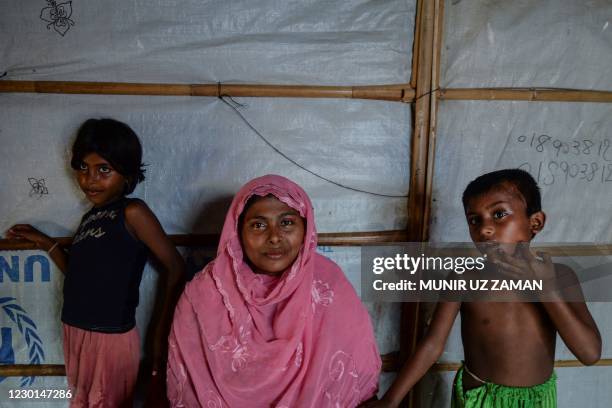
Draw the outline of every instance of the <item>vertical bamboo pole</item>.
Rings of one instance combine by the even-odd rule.
[[[411,162],[410,191],[408,201],[409,216],[408,231],[411,240],[418,241],[422,239],[424,220],[424,208],[426,199],[427,165],[429,142],[429,122],[430,118],[432,71],[434,22],[434,7],[436,0],[423,0],[420,29],[420,46],[418,52],[419,63],[417,75],[416,94],[413,123],[414,127],[411,144]]]
[[[429,241],[429,230],[431,217],[432,197],[435,157],[435,149],[437,129],[437,116],[439,97],[438,91],[440,86],[440,66],[441,50],[443,41],[444,11],[444,0],[436,0],[435,9],[433,48],[432,73],[430,113],[430,126],[427,168],[426,195],[422,241]]]
[[[422,203],[423,207],[423,213],[421,235],[421,240],[425,242],[429,240],[429,235],[432,201],[432,193],[434,173],[436,133],[437,127],[438,93],[440,79],[440,63],[443,27],[444,0],[430,0],[434,2],[434,13],[432,25],[433,35],[431,47],[432,51],[431,58],[431,79],[429,101],[429,118],[427,140],[427,152],[424,199]],[[412,347],[416,347],[416,342],[423,337],[426,328],[424,308],[421,307],[416,310],[417,317],[415,322],[416,328],[415,341]],[[411,408],[417,408],[421,405],[420,401],[417,397],[420,386],[417,386],[410,400]]]
[[[410,82],[411,89],[416,89],[416,74],[417,76],[419,62],[418,53],[420,41],[420,17],[422,13],[423,1],[417,0],[415,12],[415,26],[413,38],[412,67]]]
[[[432,101],[431,95],[432,85],[432,72],[434,55],[435,11],[439,0],[419,0],[417,10],[415,41],[419,39],[413,58],[417,58],[416,69],[416,96],[414,108],[413,123],[414,127],[411,142],[410,191],[408,201],[408,236],[411,241],[423,241],[426,221],[427,193],[427,184],[430,177],[428,161],[430,154],[430,120]],[[404,303],[402,309],[400,358],[403,362],[413,353],[418,339],[420,307],[418,303]],[[401,405],[405,407],[415,407],[414,393],[412,391]]]

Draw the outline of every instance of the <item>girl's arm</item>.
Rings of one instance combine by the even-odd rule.
[[[153,375],[163,376],[165,372],[165,362],[167,351],[167,340],[169,333],[175,305],[181,293],[185,268],[183,259],[164,231],[157,218],[143,201],[133,201],[127,205],[125,210],[126,222],[129,230],[148,247],[155,257],[162,265],[166,273],[164,285],[158,286],[164,288],[162,298],[158,300],[162,307],[153,332]]]
[[[457,302],[444,302],[438,304],[432,318],[432,322],[425,336],[418,344],[415,352],[401,369],[392,385],[385,394],[382,400],[365,404],[364,408],[385,407],[397,407],[406,395],[437,360],[443,352],[445,344],[459,310],[461,303]]]
[[[32,242],[40,249],[46,251],[53,261],[64,274],[67,272],[68,258],[67,254],[61,247],[59,243],[40,231],[28,224],[16,224],[7,231],[6,235],[7,239],[25,240]]]

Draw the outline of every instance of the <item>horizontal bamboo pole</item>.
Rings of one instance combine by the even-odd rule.
[[[44,93],[67,94],[126,95],[189,96],[212,97],[227,95],[238,97],[273,97],[366,99],[409,102],[415,102],[415,91],[410,84],[355,86],[258,85],[254,84],[179,84],[147,83],[95,82],[61,81],[0,81],[0,93]],[[612,91],[542,88],[449,88],[438,90],[440,100],[496,100],[578,102],[592,102],[607,103],[612,102]]]
[[[57,364],[59,365],[0,365],[0,377],[33,376],[65,376],[65,365]],[[392,352],[381,356],[383,372],[398,372],[401,367],[399,356],[399,352]],[[433,371],[438,372],[455,371],[459,369],[462,363],[437,363],[432,367]],[[583,367],[583,364],[576,360],[559,360],[554,363],[555,368]],[[602,359],[593,366],[612,366],[612,359]]]
[[[477,88],[473,89],[465,88],[457,88],[453,89],[439,89],[439,99],[444,100],[504,100],[527,101],[545,101],[568,102],[593,102],[608,103],[612,102],[612,91],[579,90],[567,89],[535,88]]]
[[[574,245],[543,246],[537,245],[531,246],[531,249],[535,251],[544,252],[554,257],[575,256],[607,256],[612,255],[612,244],[578,244]],[[439,248],[432,252],[439,256],[481,256],[480,252],[474,247],[456,248],[451,247],[447,248]]]
[[[318,245],[325,246],[357,246],[381,243],[394,243],[407,241],[407,233],[403,230],[392,230],[388,231],[354,232],[332,233],[318,233]],[[218,244],[220,234],[184,234],[182,235],[168,235],[175,246],[190,247],[213,246]],[[0,239],[0,250],[21,250],[36,249],[35,244],[27,241]],[[72,241],[72,237],[59,237],[54,239],[59,242],[61,247],[69,247]]]
[[[91,82],[57,81],[7,81],[0,81],[0,93],[39,93],[72,94],[121,95],[191,96],[208,97],[216,97],[222,95],[227,95],[235,97],[282,97],[305,98],[342,98],[365,99],[411,102],[414,98],[414,91],[409,84],[403,84],[363,86],[321,86],[275,85],[231,84],[172,84],[138,83]]]
[[[65,376],[66,374],[64,365],[52,365],[0,365],[0,377],[34,376]]]
[[[454,371],[458,370],[461,366],[461,363],[457,362],[450,363],[437,363],[433,365],[433,370],[437,372]],[[576,360],[557,360],[554,364],[555,368],[582,367],[585,367],[580,361]],[[593,366],[612,366],[612,359],[601,359]]]
[[[318,233],[318,246],[357,246],[394,243],[405,243],[409,239],[406,230],[392,230],[390,231],[354,232],[334,233]],[[612,244],[596,244],[588,245],[579,245],[541,246],[534,246],[533,250],[543,251],[553,256],[605,256],[612,255]],[[169,236],[175,246],[186,247],[214,246],[218,244],[219,234],[178,234]],[[0,250],[21,250],[36,249],[35,244],[25,241],[0,239]],[[452,248],[438,250],[438,255],[455,256],[463,256],[478,255],[476,248]],[[54,238],[63,247],[69,247],[72,241],[71,237]]]

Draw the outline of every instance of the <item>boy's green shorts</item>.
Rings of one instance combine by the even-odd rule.
[[[462,366],[457,373],[453,390],[452,403],[452,408],[557,408],[556,383],[556,374],[553,372],[551,376],[545,383],[529,387],[516,387],[500,385],[488,382],[482,385],[464,392],[463,387],[463,376],[464,370]]]

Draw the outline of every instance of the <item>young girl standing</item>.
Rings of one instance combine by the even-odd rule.
[[[65,275],[62,315],[66,372],[69,385],[75,392],[70,407],[131,407],[140,359],[140,340],[135,324],[135,311],[138,304],[139,286],[149,251],[160,261],[167,273],[162,312],[154,332],[152,376],[159,381],[153,381],[152,390],[164,384],[162,376],[165,370],[166,340],[184,269],[183,260],[153,213],[143,201],[127,197],[144,178],[142,166],[142,147],[135,133],[126,124],[110,119],[89,119],[80,128],[73,146],[71,164],[80,187],[93,206],[82,218],[68,254],[51,238],[29,225],[14,225],[7,233],[8,238],[25,239],[34,242],[38,248],[45,250]]]

